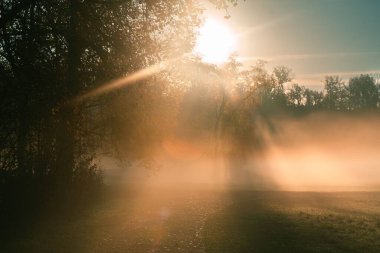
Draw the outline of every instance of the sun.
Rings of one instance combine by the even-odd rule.
[[[204,62],[215,64],[221,64],[225,62],[236,49],[236,37],[232,31],[225,25],[223,23],[213,19],[209,18],[199,30],[199,32],[194,50],[195,54],[200,56]]]

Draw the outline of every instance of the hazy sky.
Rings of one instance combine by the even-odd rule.
[[[296,81],[316,88],[321,87],[323,77],[328,74],[338,74],[345,78],[360,73],[380,73],[380,0],[248,0],[245,2],[241,1],[237,8],[230,8],[231,19],[223,21],[234,30],[240,34],[239,41],[238,54],[247,66],[258,57],[269,61],[269,66],[284,65],[291,67],[296,74]],[[222,20],[225,12],[209,9],[206,14]]]

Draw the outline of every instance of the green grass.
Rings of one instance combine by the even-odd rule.
[[[220,212],[208,220],[206,234],[207,252],[380,252],[380,195],[375,193],[268,193],[236,192],[231,195],[232,203],[227,209]]]
[[[318,252],[380,252],[380,193],[308,193],[236,191],[232,192],[152,190],[148,192],[135,191],[129,194],[122,192],[109,193],[95,208],[79,214],[59,215],[41,218],[24,227],[20,226],[7,233],[8,238],[1,241],[0,252],[26,252],[30,253],[39,252],[157,252]]]

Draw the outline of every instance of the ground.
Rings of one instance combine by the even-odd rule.
[[[37,253],[50,252],[81,252],[200,252],[261,252],[380,252],[380,193],[373,192],[329,193],[297,192],[268,192],[213,190],[143,189],[127,191],[109,191],[103,199],[92,210],[64,218],[41,218],[22,232],[0,245],[0,252]]]

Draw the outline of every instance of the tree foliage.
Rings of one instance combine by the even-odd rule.
[[[379,100],[378,89],[373,78],[368,75],[361,75],[350,79],[348,86],[349,95],[350,109],[354,110],[361,109],[375,109],[378,105]]]
[[[13,179],[19,180],[18,186],[25,185],[25,181],[47,182],[48,192],[67,195],[75,185],[80,185],[83,177],[98,180],[95,160],[99,152],[116,152],[106,147],[118,147],[110,143],[127,129],[120,129],[117,123],[127,118],[124,122],[133,125],[133,131],[127,133],[130,139],[146,142],[142,136],[154,129],[160,116],[157,111],[164,112],[155,105],[163,105],[165,97],[171,93],[163,82],[164,77],[148,78],[138,86],[77,102],[75,98],[108,82],[167,59],[176,58],[191,50],[195,35],[194,28],[198,26],[200,10],[196,1],[188,0],[175,1],[147,0],[110,1],[50,0],[25,1],[3,0],[0,4],[0,87],[1,91],[0,170],[2,178],[0,187],[5,189]],[[20,187],[22,194],[31,189]],[[117,102],[118,110],[110,110]]]

